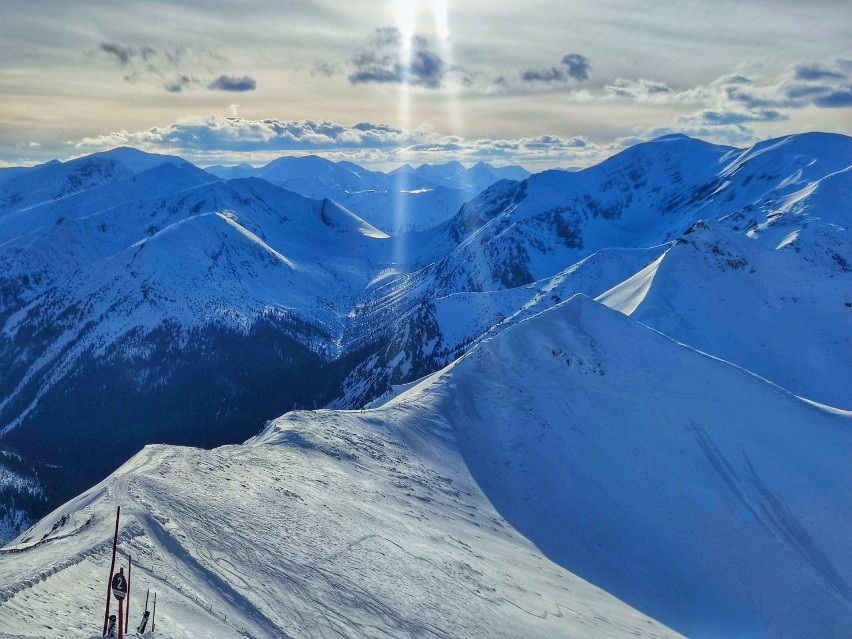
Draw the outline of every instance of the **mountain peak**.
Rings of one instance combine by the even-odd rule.
[[[677,141],[680,140],[694,140],[696,139],[682,133],[671,133],[665,135],[654,138],[650,141],[653,142]]]

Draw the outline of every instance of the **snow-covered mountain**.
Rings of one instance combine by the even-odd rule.
[[[847,550],[852,524],[849,502],[850,413],[815,406],[744,370],[676,342],[584,296],[577,296],[481,342],[451,365],[387,403],[367,411],[289,412],[247,443],[209,451],[150,445],[105,481],[59,508],[5,549],[0,569],[0,618],[8,633],[92,637],[100,627],[115,505],[121,505],[120,561],[133,554],[134,618],[144,588],[158,591],[157,628],[166,637],[390,636],[455,637],[674,637],[660,622],[691,637],[844,637],[852,626],[852,561]]]
[[[681,255],[685,247],[668,253],[673,244],[692,245],[688,233],[699,222],[711,223],[720,241],[709,239],[704,245],[708,269],[671,269],[672,283],[686,292],[676,305],[663,294],[658,309],[640,316],[663,331],[670,329],[687,343],[700,332],[696,343],[708,352],[752,368],[797,393],[834,405],[852,408],[852,397],[841,373],[834,382],[822,383],[829,370],[849,372],[848,312],[852,285],[852,241],[849,234],[852,143],[847,136],[808,134],[766,142],[745,151],[712,145],[682,136],[670,136],[632,148],[598,166],[576,173],[548,171],[518,183],[499,183],[489,188],[440,228],[400,237],[397,252],[419,266],[403,277],[388,277],[359,301],[350,330],[355,339],[367,333],[359,325],[376,326],[376,317],[393,317],[395,328],[384,353],[368,357],[350,376],[340,406],[357,404],[394,384],[410,381],[450,361],[482,335],[512,324],[520,309],[549,307],[577,291],[595,297],[638,274],[664,254]],[[813,301],[790,313],[778,312],[779,307],[798,303],[799,298]],[[759,274],[740,260],[764,263]],[[723,254],[728,243],[739,247],[730,255]],[[721,268],[729,271],[724,282],[716,276]],[[705,297],[696,292],[719,285]],[[768,339],[757,339],[757,333],[772,333]]]
[[[148,441],[210,446],[245,440],[267,420],[295,407],[361,407],[454,361],[474,345],[580,292],[622,311],[680,341],[757,373],[807,399],[846,409],[851,408],[848,317],[852,302],[852,250],[848,231],[852,145],[848,136],[808,134],[772,140],[743,151],[674,135],[637,146],[597,166],[578,172],[548,171],[523,180],[496,182],[435,228],[389,236],[331,198],[342,190],[379,186],[428,172],[433,195],[460,170],[452,164],[403,170],[389,176],[314,157],[269,164],[324,199],[305,198],[259,177],[224,180],[176,158],[121,149],[76,160],[2,173],[0,185],[0,438],[35,468],[60,467],[43,485],[53,506],[99,480]],[[396,217],[400,200],[386,194],[381,215]],[[90,455],[110,443],[109,454]]]
[[[521,181],[530,176],[530,172],[519,166],[512,166],[496,167],[484,162],[479,162],[468,168],[456,161],[435,165],[423,164],[416,168],[406,164],[388,174],[396,177],[405,176],[409,179],[425,184],[431,184],[478,193],[495,183],[502,180],[508,180]]]
[[[374,226],[391,235],[407,231],[421,231],[434,227],[452,217],[464,203],[489,186],[503,179],[522,180],[531,174],[518,166],[494,167],[486,163],[479,163],[467,169],[457,161],[439,165],[423,165],[415,169],[407,165],[387,174],[368,170],[350,162],[333,162],[317,156],[297,157],[283,157],[257,169],[245,164],[232,167],[212,166],[207,169],[210,173],[226,179],[242,177],[259,177],[293,192],[315,199],[329,198],[351,210]]]
[[[31,171],[2,183],[0,274],[0,356],[4,363],[0,377],[0,430],[6,443],[33,460],[63,467],[65,476],[58,489],[72,494],[102,477],[151,438],[184,443],[214,445],[231,441],[238,429],[244,439],[262,423],[296,404],[310,407],[330,400],[336,391],[338,338],[354,297],[386,261],[383,234],[329,200],[309,200],[258,179],[220,181],[189,164],[120,150]],[[87,451],[103,448],[109,439],[110,453],[87,459]]]

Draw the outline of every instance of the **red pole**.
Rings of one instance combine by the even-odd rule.
[[[123,610],[123,599],[118,599],[118,639],[123,639],[124,634],[123,629],[124,631],[124,626],[122,622]]]
[[[128,632],[129,617],[130,607],[130,592],[131,582],[130,582],[132,562],[132,555],[128,554],[128,558],[127,591],[127,606],[125,612],[125,626],[124,633]]]
[[[119,525],[120,506],[117,506],[115,532],[112,553],[112,558],[111,565],[108,577],[107,588],[106,606],[104,624],[102,635],[106,636],[109,615],[110,605],[111,583],[115,562],[117,542],[117,537]]]

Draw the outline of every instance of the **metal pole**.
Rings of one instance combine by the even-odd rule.
[[[111,588],[111,582],[113,575],[115,561],[117,542],[117,536],[119,527],[120,505],[117,506],[115,532],[112,553],[112,559],[108,578],[105,616],[102,636],[107,635],[107,627],[109,616]]]
[[[129,624],[130,601],[131,577],[132,555],[128,554],[128,563],[127,586],[127,604],[125,612],[125,633],[128,632]]]
[[[156,591],[154,594],[153,605],[152,619],[151,632],[154,633],[155,627],[156,602],[157,595]]]

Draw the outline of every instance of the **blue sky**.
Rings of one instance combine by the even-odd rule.
[[[761,139],[810,130],[852,133],[852,35],[846,2],[667,1],[599,0],[595,1],[399,0],[355,2],[291,0],[153,2],[6,0],[0,34],[0,166],[65,158],[124,144],[153,151],[177,153],[201,164],[249,162],[259,164],[285,154],[315,153],[381,167],[456,159],[466,162],[520,163],[531,168],[589,165],[639,140],[680,131],[717,143],[746,146]]]

